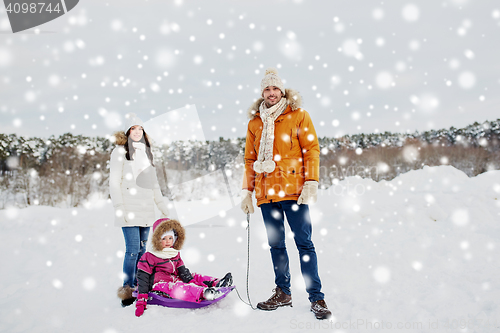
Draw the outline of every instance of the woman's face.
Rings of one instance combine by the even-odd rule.
[[[142,126],[138,125],[134,125],[136,126],[132,126],[130,129],[129,135],[132,140],[137,142],[141,140],[143,136],[143,130]]]

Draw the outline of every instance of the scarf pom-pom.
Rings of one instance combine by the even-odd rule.
[[[253,165],[253,168],[256,173],[262,173],[264,171],[263,168],[263,163],[259,161],[255,161]]]
[[[276,163],[274,161],[270,160],[261,162],[259,161],[255,161],[253,165],[253,168],[256,173],[264,173],[262,172],[270,173],[274,171],[276,167]]]
[[[276,164],[274,161],[270,160],[266,161],[265,160],[262,164],[262,167],[264,171],[264,172],[269,173],[273,172],[275,170]]]

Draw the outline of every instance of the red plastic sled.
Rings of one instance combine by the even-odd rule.
[[[199,308],[207,306],[217,302],[221,300],[227,296],[236,286],[231,286],[229,287],[223,287],[217,288],[224,293],[217,298],[213,300],[203,300],[197,303],[195,302],[190,302],[182,300],[165,297],[152,292],[148,294],[149,298],[147,303],[151,305],[158,305],[166,307],[179,308]],[[134,291],[132,296],[137,297],[137,291]]]

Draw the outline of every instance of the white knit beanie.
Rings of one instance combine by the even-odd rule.
[[[274,68],[268,68],[265,73],[265,75],[261,82],[261,96],[262,96],[264,89],[270,86],[275,86],[279,88],[283,94],[284,96],[285,94],[285,89],[282,81],[278,74],[277,70]]]
[[[125,133],[133,126],[140,125],[138,126],[144,127],[143,124],[142,120],[134,113],[129,113],[125,115],[126,120],[126,126]]]
[[[167,231],[163,234],[161,235],[160,239],[162,239],[166,236],[172,236],[173,238],[173,244],[175,244],[175,242],[177,239],[177,238],[176,234],[174,230],[169,230]]]

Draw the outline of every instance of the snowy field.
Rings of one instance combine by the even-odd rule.
[[[499,250],[500,246],[500,171],[493,171],[471,178],[448,165],[409,172],[390,181],[374,182],[367,179],[349,178],[320,193],[318,202],[311,207],[314,226],[314,240],[318,254],[320,272],[327,303],[334,314],[333,321],[317,321],[310,311],[293,240],[289,239],[289,253],[291,258],[293,307],[269,312],[255,311],[241,302],[234,291],[224,300],[207,308],[192,310],[150,306],[143,317],[135,318],[134,307],[122,308],[115,292],[121,284],[121,269],[124,244],[121,230],[112,225],[113,211],[111,202],[96,200],[81,208],[67,209],[48,207],[0,210],[2,240],[0,249],[6,256],[0,277],[4,292],[0,298],[0,332],[90,332],[109,333],[132,332],[300,332],[307,331],[354,332],[385,331],[410,332],[500,332]],[[246,218],[237,206],[219,216],[187,226],[187,239],[182,254],[187,267],[192,271],[219,276],[231,271],[241,295],[246,297]],[[253,303],[267,299],[271,294],[274,279],[260,209],[251,218],[250,296]],[[202,213],[206,202],[182,202],[178,207]]]

